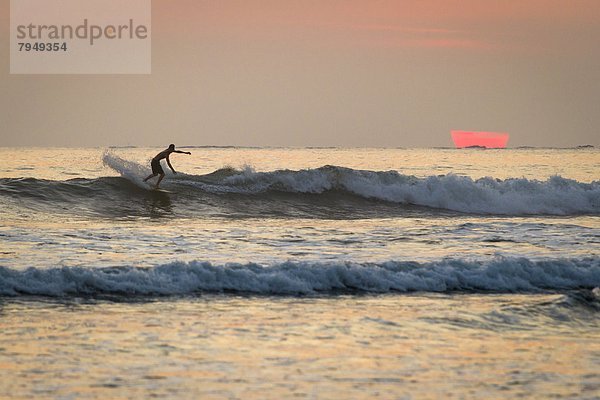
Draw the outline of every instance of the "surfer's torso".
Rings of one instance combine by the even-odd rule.
[[[153,161],[159,161],[168,157],[172,152],[170,149],[167,149],[157,154],[152,160]]]

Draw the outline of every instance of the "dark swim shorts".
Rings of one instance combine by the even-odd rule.
[[[154,158],[151,162],[152,173],[155,174],[165,174],[163,169],[160,163],[160,160],[156,160]]]

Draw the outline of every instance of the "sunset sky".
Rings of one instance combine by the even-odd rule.
[[[160,146],[173,142],[179,145],[321,146],[382,146],[401,147],[452,146],[450,130],[498,131],[511,133],[510,146],[553,146],[600,145],[600,0],[472,0],[452,1],[410,0],[394,1],[262,0],[216,1],[194,0],[152,0],[152,75],[96,75],[9,75],[9,0],[0,0],[2,64],[0,68],[0,146],[83,146],[137,145]]]

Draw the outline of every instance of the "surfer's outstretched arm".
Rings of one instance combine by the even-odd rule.
[[[170,162],[169,156],[167,154],[166,160],[168,165],[174,174],[176,174],[177,173],[172,166]]]
[[[191,152],[182,151],[176,150],[172,151],[175,153],[186,154],[191,155]]]

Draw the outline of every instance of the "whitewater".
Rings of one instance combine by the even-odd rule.
[[[409,205],[415,205],[468,213],[517,215],[526,214],[552,214],[557,215],[600,214],[600,181],[584,183],[554,175],[543,181],[522,178],[496,179],[489,177],[476,179],[452,174],[420,178],[395,171],[371,171],[332,166],[325,166],[318,168],[295,171],[283,170],[268,172],[255,172],[250,166],[240,171],[232,168],[221,169],[206,175],[190,175],[182,174],[172,177],[169,187],[186,186],[212,193],[236,193],[254,195],[276,192],[295,194],[320,194],[334,190],[341,195],[353,194],[368,199],[374,199]],[[107,151],[103,156],[103,163],[134,184],[144,188],[141,182],[145,172],[143,166],[123,159]]]
[[[128,267],[99,269],[79,268],[56,268],[40,269],[32,268],[21,271],[0,268],[0,295],[11,296],[25,295],[72,296],[113,294],[122,295],[185,295],[216,292],[247,293],[266,295],[295,295],[357,293],[422,292],[492,292],[496,293],[529,292],[537,293],[546,290],[590,289],[600,296],[600,258],[576,260],[557,260],[532,262],[526,259],[498,259],[483,263],[448,260],[425,264],[413,262],[389,262],[380,264],[287,262],[278,265],[264,266],[253,264],[212,265],[208,262],[172,263],[149,268],[134,268]]]

